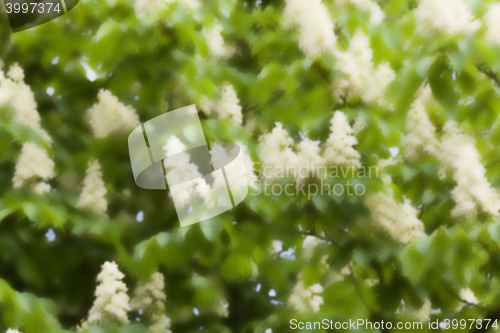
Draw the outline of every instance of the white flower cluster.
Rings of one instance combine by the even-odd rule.
[[[185,152],[186,148],[184,144],[175,136],[171,136],[163,148],[166,158],[164,161],[164,165],[166,170],[166,179],[171,183],[175,183],[177,188],[176,203],[184,206],[191,202],[195,198],[208,199],[210,187],[202,176],[195,164],[190,162],[190,155]],[[194,180],[194,184],[191,182],[186,182],[186,180]]]
[[[300,279],[294,287],[290,296],[288,300],[288,305],[297,311],[301,313],[314,313],[318,312],[320,308],[324,303],[322,296],[319,295],[323,292],[323,287],[319,284],[314,285],[307,288],[306,289],[303,281]]]
[[[500,44],[500,3],[492,3],[489,9],[485,16],[486,23],[486,27],[485,38],[488,42],[495,44]]]
[[[370,210],[372,219],[378,226],[386,231],[398,242],[405,244],[424,235],[424,225],[417,217],[417,210],[411,206],[410,202],[406,200],[403,204],[399,204],[391,197],[389,197],[381,193],[376,193],[374,194],[370,194],[365,200],[365,204]]]
[[[258,178],[256,174],[255,173],[254,163],[249,153],[248,154],[248,149],[246,145],[242,142],[240,141],[235,142],[237,143],[237,144],[240,148],[243,154],[244,163],[245,163],[246,178],[248,181],[248,186],[255,188],[258,186]]]
[[[125,276],[118,268],[116,262],[106,262],[102,265],[102,269],[97,278],[100,283],[95,292],[96,299],[89,313],[88,320],[82,324],[81,330],[89,327],[95,324],[103,326],[114,322],[124,324],[128,323],[127,311],[131,310],[129,303],[129,298],[127,294],[127,286],[121,281]]]
[[[83,187],[77,206],[79,208],[86,208],[103,218],[107,218],[107,202],[104,195],[107,193],[102,177],[101,166],[97,160],[89,161],[89,163],[86,172],[86,176],[83,182]]]
[[[11,329],[9,328],[6,333],[22,333],[20,331],[13,329]]]
[[[234,52],[233,48],[225,45],[225,41],[221,34],[223,29],[222,25],[217,23],[209,28],[204,27],[202,30],[202,34],[204,35],[206,42],[210,50],[211,54],[217,57],[223,58],[227,58],[232,56]]]
[[[427,107],[435,104],[430,87],[427,85],[418,91],[417,96],[408,113],[407,126],[409,130],[404,151],[405,157],[410,160],[415,160],[424,155],[439,157],[439,143],[435,135],[435,128],[431,122],[426,111]]]
[[[300,31],[299,42],[299,48],[305,53],[307,57],[313,57],[325,54],[332,54],[337,44],[337,38],[334,33],[334,26],[328,10],[321,0],[286,0],[286,6],[284,12],[285,26],[298,26]]]
[[[166,296],[164,291],[165,285],[163,274],[156,272],[151,276],[150,281],[146,284],[140,283],[134,292],[134,296],[130,303],[132,310],[142,310],[148,317],[150,324],[149,331],[153,333],[171,333],[170,329],[170,319],[165,316],[165,306]]]
[[[430,300],[426,298],[421,308],[419,309],[410,308],[406,308],[403,312],[406,317],[415,320],[422,322],[426,322],[429,320],[432,308],[432,304]]]
[[[159,8],[166,7],[170,4],[177,3],[184,5],[188,8],[193,10],[197,9],[202,6],[200,0],[136,0],[134,5],[136,16],[141,19],[143,19],[149,15],[155,13]]]
[[[350,5],[354,6],[357,11],[361,11],[365,10],[370,12],[370,17],[369,22],[373,25],[377,25],[381,23],[386,18],[385,14],[378,4],[371,0],[336,0],[335,3],[340,6],[347,7]]]
[[[127,106],[120,102],[117,97],[113,96],[110,91],[101,89],[98,94],[99,102],[87,110],[91,127],[96,138],[103,138],[114,132],[127,134],[141,124],[134,108],[130,106]]]
[[[420,0],[415,12],[417,24],[417,31],[427,36],[431,35],[435,33],[452,35],[467,34],[475,32],[481,25],[480,21],[475,19],[467,5],[466,1],[462,0],[441,0],[437,1],[431,0]]]
[[[301,141],[297,146],[298,154],[294,150],[294,141],[283,127],[282,123],[277,122],[271,133],[264,134],[259,137],[259,157],[262,162],[262,168],[267,171],[262,173],[262,177],[266,180],[271,181],[275,181],[288,176],[287,170],[300,170],[302,171],[293,173],[297,177],[297,181],[301,181],[305,178],[309,177],[312,171],[317,170],[313,173],[319,173],[319,167],[327,165],[341,165],[359,167],[360,163],[359,159],[361,155],[352,147],[358,143],[355,137],[353,128],[350,126],[347,117],[340,111],[336,111],[331,121],[330,134],[326,142],[326,146],[322,155],[321,152],[320,141],[314,141],[304,136]],[[308,170],[306,175],[302,170]]]
[[[37,106],[34,95],[29,86],[24,83],[24,73],[21,67],[14,63],[5,77],[3,72],[0,68],[0,106],[10,106],[14,110],[13,121],[17,124],[28,127],[40,136],[46,142],[50,144],[52,140],[46,132],[41,127],[40,122],[41,118],[37,110]]]
[[[241,125],[243,120],[242,111],[242,107],[239,105],[240,101],[235,90],[234,91],[233,85],[228,83],[224,83],[220,89],[220,99],[217,103],[211,100],[206,96],[202,96],[200,100],[200,107],[206,114],[210,114],[214,112],[222,119],[226,120],[234,124]]]
[[[358,143],[354,135],[354,131],[349,124],[347,116],[340,111],[336,111],[331,121],[330,134],[327,140],[327,148],[325,149],[324,156],[327,164],[351,166],[360,167],[360,154],[353,147]]]
[[[349,100],[352,98],[360,98],[366,103],[370,105],[387,106],[384,96],[385,88],[395,79],[395,73],[387,62],[382,63],[375,67],[372,61],[373,55],[369,39],[362,30],[357,30],[351,40],[348,49],[344,52],[336,51],[337,62],[335,68],[343,74],[343,78],[333,83],[333,96],[338,99],[343,98]]]
[[[52,178],[54,173],[54,162],[49,157],[46,150],[30,142],[28,142],[23,144],[22,150],[15,171],[13,178],[13,187],[18,188],[24,186],[29,186],[33,188],[35,192],[41,194],[49,191],[50,187],[46,182],[48,180]]]
[[[469,136],[461,132],[458,128],[456,123],[452,121],[448,121],[444,128],[445,134],[442,138],[441,155],[441,175],[443,178],[446,172],[450,172],[453,178],[457,184],[451,193],[456,205],[452,212],[452,216],[458,217],[463,216],[468,218],[472,218],[476,215],[477,209],[481,206],[483,211],[498,216],[500,207],[500,200],[499,195],[496,190],[492,188],[486,177],[486,171],[480,160],[481,158],[475,146],[475,141]]]
[[[466,302],[470,304],[475,304],[473,305],[479,304],[479,300],[476,298],[474,293],[468,288],[464,288],[460,290],[459,297],[461,300]],[[458,313],[463,308],[464,304],[463,303],[459,305],[456,310]]]

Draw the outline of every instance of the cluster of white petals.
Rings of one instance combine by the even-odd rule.
[[[29,186],[34,189],[35,192],[41,194],[49,191],[50,188],[46,181],[52,178],[54,174],[54,162],[49,157],[46,150],[31,142],[23,143],[22,151],[15,169],[13,180],[13,187],[17,188],[25,186]]]
[[[299,38],[299,48],[305,53],[307,57],[313,57],[324,54],[332,54],[337,44],[337,38],[334,33],[334,26],[328,10],[321,0],[286,0],[286,6],[284,11],[285,25],[290,26],[298,26],[300,35]]]
[[[406,308],[403,312],[404,316],[413,320],[414,320],[422,322],[426,322],[429,320],[432,308],[432,304],[430,300],[426,298],[421,308],[417,309],[411,308]]]
[[[263,179],[270,182],[287,177],[287,173],[278,171],[288,166],[291,167],[296,167],[298,158],[297,155],[293,150],[294,141],[293,140],[280,122],[276,122],[275,126],[271,133],[262,134],[259,138],[258,151],[259,159],[262,161],[262,170],[271,170],[273,171],[263,172],[262,175]]]
[[[303,281],[300,279],[294,287],[290,296],[288,300],[288,305],[297,311],[301,313],[314,313],[318,312],[320,308],[324,303],[322,296],[319,295],[323,293],[323,287],[319,284],[314,285],[306,288]]]
[[[202,3],[198,0],[136,0],[134,5],[136,16],[141,19],[142,19],[149,15],[154,14],[158,10],[162,8],[166,8],[170,4],[178,3],[183,5],[190,9],[194,10],[200,8]]]
[[[243,154],[243,156],[245,167],[246,178],[248,182],[248,186],[252,187],[253,188],[257,188],[258,186],[258,178],[255,172],[254,163],[249,153],[248,154],[248,150],[247,146],[240,141],[235,142],[237,143],[237,144],[240,148]]]
[[[78,208],[84,208],[93,212],[103,218],[107,218],[107,202],[105,198],[107,191],[104,183],[102,179],[102,173],[100,164],[97,160],[89,161],[89,162],[85,178],[83,182],[83,187],[77,205]]]
[[[418,91],[417,96],[408,113],[407,125],[409,132],[404,149],[404,154],[407,159],[411,160],[415,160],[424,155],[438,157],[439,155],[439,142],[436,138],[434,125],[432,124],[426,111],[427,107],[431,106],[435,103],[430,86],[427,85]]]
[[[9,328],[6,333],[22,333],[20,331],[13,329],[11,329]]]
[[[324,153],[324,157],[327,164],[350,166],[360,167],[360,154],[352,147],[357,144],[357,140],[354,134],[354,130],[349,124],[347,116],[340,111],[336,111],[333,118],[331,120],[331,125],[330,129],[331,133],[328,138],[326,144],[327,145]]]
[[[335,0],[335,4],[340,6],[347,7],[350,5],[354,7],[357,11],[370,11],[370,18],[369,22],[373,25],[377,25],[381,23],[385,19],[386,15],[377,3],[371,0]]]
[[[490,7],[485,16],[486,23],[486,27],[485,38],[488,42],[495,44],[500,44],[500,3],[491,3]]]
[[[46,132],[42,129],[40,123],[41,119],[37,110],[37,106],[34,95],[29,86],[24,83],[24,73],[21,67],[16,64],[11,66],[7,76],[0,70],[0,106],[10,106],[14,112],[12,120],[15,123],[29,128],[39,135],[46,142],[50,144],[52,140]]]
[[[162,273],[156,272],[151,277],[147,284],[140,283],[134,292],[134,296],[129,304],[133,310],[142,310],[142,313],[147,316],[148,319],[151,324],[149,327],[149,331],[153,333],[170,333],[170,320],[165,315],[165,307],[166,295],[164,291],[165,287],[164,277]]]
[[[405,244],[424,235],[424,225],[417,217],[417,210],[411,206],[410,202],[406,200],[403,204],[399,204],[391,197],[389,197],[381,193],[375,193],[367,196],[365,200],[365,204],[370,210],[372,219],[380,228],[386,231],[397,241],[403,244]]]
[[[106,262],[102,265],[102,269],[97,277],[97,281],[101,283],[96,288],[95,294],[96,298],[89,313],[88,320],[82,323],[81,330],[93,325],[97,325],[104,326],[113,323],[127,324],[129,321],[126,313],[131,310],[129,303],[129,298],[127,294],[127,287],[122,280],[125,276],[118,268],[116,262]]]
[[[375,67],[372,61],[373,56],[373,52],[370,46],[369,38],[359,28],[350,41],[348,49],[344,52],[336,51],[335,54],[337,58],[336,69],[342,73],[343,77],[333,83],[333,96],[338,99],[343,99],[360,98],[366,103],[370,105],[387,106],[384,96],[385,89],[395,78],[395,73],[387,62],[382,63]]]
[[[112,133],[123,133],[127,134],[138,126],[140,125],[139,118],[134,108],[121,103],[116,96],[112,95],[110,91],[101,89],[98,94],[99,102],[87,110],[91,127],[96,138],[103,138]]]
[[[240,105],[240,101],[234,88],[232,84],[224,83],[220,89],[220,99],[216,102],[213,101],[206,96],[202,96],[200,100],[200,109],[207,114],[214,112],[222,119],[226,120],[234,124],[241,125],[243,120],[242,109]]]
[[[232,47],[226,45],[223,37],[222,36],[223,27],[218,22],[209,28],[205,27],[202,30],[203,35],[212,55],[216,57],[227,58],[233,55],[234,51]]]
[[[176,188],[176,205],[185,206],[193,200],[197,198],[206,199],[208,198],[210,187],[200,173],[197,165],[191,162],[191,159],[189,154],[185,152],[186,146],[174,135],[168,139],[166,144],[163,148],[166,157],[164,161],[164,165],[166,170],[166,178],[170,185],[175,184]],[[194,180],[194,182],[189,182],[189,180]]]
[[[442,138],[441,153],[441,175],[443,178],[446,172],[450,172],[457,185],[451,193],[456,205],[452,212],[452,216],[458,217],[463,216],[468,218],[472,218],[476,215],[477,209],[481,206],[484,212],[494,215],[498,215],[500,208],[500,198],[498,193],[487,180],[485,167],[481,164],[481,157],[475,146],[475,142],[473,138],[459,130],[456,123],[452,121],[448,121],[444,128],[445,134]]]
[[[321,177],[325,176],[325,166],[332,165],[355,167],[360,167],[360,154],[353,148],[357,143],[353,129],[349,124],[347,117],[340,111],[336,111],[332,119],[330,128],[331,132],[326,142],[326,146],[323,153],[321,151],[321,142],[312,140],[301,134],[302,139],[295,148],[294,141],[283,127],[282,123],[277,122],[271,133],[262,134],[259,138],[259,143],[258,147],[259,157],[262,163],[262,170],[261,175],[264,180],[272,182],[286,177],[293,176],[299,182],[312,176]]]
[[[464,288],[460,290],[459,297],[461,300],[467,303],[476,305],[479,304],[479,300],[478,300],[473,292],[468,288]],[[461,310],[465,304],[461,303],[456,309],[457,312],[461,311]]]
[[[480,21],[475,19],[465,0],[441,0],[437,1],[431,0],[420,0],[415,12],[417,24],[417,31],[427,36],[434,34],[434,33],[452,35],[467,34],[475,32],[481,25]]]

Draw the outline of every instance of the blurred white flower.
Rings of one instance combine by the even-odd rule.
[[[500,3],[492,3],[484,18],[485,18],[486,22],[486,26],[485,39],[489,42],[495,44],[500,44]]]
[[[344,52],[336,51],[337,62],[335,68],[343,74],[343,78],[332,83],[333,95],[336,99],[345,98],[348,100],[352,98],[360,98],[365,102],[371,105],[388,106],[384,98],[384,92],[389,83],[393,81],[395,77],[395,73],[387,62],[379,64],[375,69],[372,61],[373,55],[369,39],[360,28],[358,29],[350,41],[348,49]]]
[[[46,181],[52,178],[54,174],[54,162],[49,157],[46,150],[31,142],[28,142],[23,144],[20,156],[17,163],[13,178],[13,187],[18,188],[24,186],[31,186],[35,192],[40,194],[47,192],[50,187],[44,182],[39,181]]]
[[[284,11],[285,25],[290,27],[295,26],[299,26],[299,48],[305,53],[307,57],[313,57],[325,54],[332,54],[337,44],[337,38],[334,33],[334,26],[328,10],[321,0],[286,0],[286,6]]]
[[[202,30],[204,37],[212,55],[216,57],[227,58],[233,55],[234,51],[231,47],[226,46],[224,39],[221,34],[223,29],[222,25],[217,23],[209,28],[204,27]]]
[[[0,69],[0,106],[9,106],[13,108],[14,113],[12,118],[13,122],[29,128],[39,135],[46,143],[50,144],[52,141],[48,134],[41,128],[40,122],[41,118],[37,110],[37,106],[34,95],[29,86],[23,82],[24,77],[24,73],[21,67],[15,64],[10,68],[6,78]]]
[[[348,119],[341,111],[336,111],[333,118],[331,120],[330,134],[327,140],[324,155],[326,164],[351,166],[360,167],[360,154],[353,148],[357,143],[356,137],[354,135],[354,131],[349,124]]]
[[[9,328],[6,333],[22,333],[20,331],[12,329]]]
[[[445,135],[442,137],[441,154],[441,177],[445,177],[445,173],[449,172],[457,184],[451,193],[456,205],[452,212],[452,216],[458,217],[463,216],[469,218],[473,218],[476,214],[477,209],[481,206],[484,212],[494,215],[498,215],[500,207],[500,198],[498,192],[491,186],[486,177],[486,170],[481,162],[481,158],[475,146],[475,142],[473,138],[459,130],[456,123],[452,121],[448,121],[444,128]]]
[[[286,172],[280,172],[288,166],[292,166],[295,167],[298,163],[298,158],[296,153],[292,149],[294,141],[289,135],[280,122],[277,122],[271,133],[264,134],[259,137],[258,152],[259,157],[262,163],[262,177],[267,181],[274,181],[287,177]]]
[[[96,138],[103,138],[112,133],[123,133],[127,134],[140,125],[139,118],[134,108],[130,106],[125,105],[119,101],[117,97],[113,96],[110,91],[101,89],[98,94],[99,102],[87,110],[91,127]]]
[[[471,304],[479,304],[479,300],[476,298],[474,293],[468,288],[464,288],[460,290],[459,297],[461,300]],[[461,303],[456,309],[457,312],[461,311],[461,310],[465,304]]]
[[[418,91],[417,96],[408,113],[407,125],[409,132],[404,149],[404,154],[407,159],[415,161],[420,157],[424,155],[439,157],[439,142],[436,138],[435,133],[435,128],[429,119],[426,109],[429,106],[435,103],[430,87],[427,85]]]
[[[219,90],[220,98],[217,102],[213,101],[206,96],[202,96],[200,99],[200,109],[208,115],[214,112],[222,119],[226,120],[234,124],[241,125],[243,120],[242,107],[239,105],[240,101],[235,90],[234,91],[233,85],[226,82],[222,86]]]
[[[417,218],[417,210],[411,206],[410,202],[406,200],[403,204],[399,204],[391,197],[389,197],[381,193],[375,193],[367,196],[365,200],[365,205],[369,208],[373,222],[379,227],[386,231],[397,241],[401,243],[406,244],[413,240],[425,235],[423,223]]]
[[[151,277],[147,284],[139,283],[134,292],[134,296],[129,304],[133,310],[142,310],[142,314],[144,314],[148,317],[151,324],[148,331],[155,333],[170,333],[170,320],[165,315],[165,306],[166,296],[164,291],[165,287],[164,277],[162,273],[156,272]]]
[[[297,311],[303,313],[314,313],[318,312],[321,306],[324,302],[322,296],[319,295],[323,293],[322,285],[318,284],[306,288],[302,280],[299,280],[294,287],[290,296],[288,300],[288,305]]]
[[[129,298],[127,294],[128,289],[124,282],[121,281],[125,275],[119,271],[117,264],[114,262],[106,262],[102,265],[102,269],[97,277],[97,281],[101,283],[96,288],[95,294],[96,298],[90,311],[87,321],[83,323],[79,330],[83,330],[95,324],[102,326],[115,322],[115,323],[126,324],[129,322],[126,312],[131,310],[129,303]]]
[[[423,322],[427,322],[429,320],[431,312],[431,308],[432,304],[428,298],[426,298],[421,308],[419,309],[410,308],[406,308],[402,313],[407,317],[417,321]]]
[[[481,25],[480,20],[476,20],[467,5],[466,1],[462,0],[441,0],[437,1],[431,0],[420,0],[415,12],[417,24],[417,31],[427,36],[431,35],[435,33],[453,35],[474,33]]]
[[[311,174],[314,175],[320,166],[323,166],[325,162],[323,157],[321,155],[320,141],[314,141],[306,137],[305,136],[298,145],[297,164],[298,171],[296,175],[299,181],[308,178]]]
[[[158,9],[162,8],[166,8],[169,4],[178,3],[187,7],[192,10],[196,10],[201,6],[201,2],[198,0],[136,0],[134,5],[136,16],[141,19],[142,19],[151,14],[154,14]]]
[[[93,212],[103,218],[107,218],[107,203],[105,196],[107,192],[102,177],[101,166],[97,160],[91,160],[88,164],[82,190],[77,205],[78,208],[84,208]]]

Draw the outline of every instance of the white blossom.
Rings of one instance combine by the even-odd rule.
[[[97,277],[97,281],[101,283],[96,288],[95,294],[96,298],[90,311],[87,321],[82,324],[81,330],[93,325],[98,325],[103,326],[114,322],[126,325],[129,321],[126,312],[131,310],[129,303],[129,298],[127,294],[127,287],[122,280],[125,275],[119,271],[117,264],[114,262],[106,262],[102,265],[102,269]]]
[[[321,141],[314,141],[306,137],[297,145],[298,150],[297,159],[297,177],[301,180],[307,178],[312,174],[317,173],[318,167],[323,166],[324,164],[324,159],[320,153],[321,149],[319,146]]]
[[[470,304],[475,304],[473,305],[479,304],[479,300],[476,298],[474,293],[468,288],[464,288],[460,290],[459,297],[461,300],[466,302]],[[464,305],[463,303],[459,305],[456,310],[457,312],[461,311],[461,310],[465,304]]]
[[[322,243],[324,243],[324,241],[314,236],[306,236],[303,242],[303,246],[302,257],[308,260],[312,258],[314,253],[314,250],[316,246]]]
[[[407,126],[409,130],[409,133],[406,139],[406,144],[404,148],[404,154],[407,159],[412,160],[416,160],[421,156],[426,155],[438,157],[439,155],[439,142],[436,138],[435,133],[435,128],[431,122],[426,111],[427,107],[435,103],[430,87],[427,85],[419,90],[417,96],[408,113]]]
[[[322,296],[319,295],[323,293],[323,287],[319,284],[314,285],[306,288],[303,281],[300,279],[294,287],[290,296],[288,300],[288,305],[297,311],[303,313],[314,313],[318,312],[320,308],[324,303]]]
[[[237,144],[240,148],[242,152],[245,165],[246,177],[248,181],[248,185],[253,188],[257,188],[258,186],[258,178],[256,174],[255,173],[254,163],[249,153],[248,152],[247,146],[240,141],[236,141]]]
[[[166,295],[164,291],[165,287],[164,277],[162,273],[156,272],[151,277],[147,284],[140,283],[134,292],[134,296],[129,304],[133,310],[142,310],[142,313],[147,316],[150,324],[149,331],[155,333],[170,333],[170,320],[165,315],[165,307]]]
[[[216,102],[211,100],[206,96],[202,96],[200,99],[200,107],[206,114],[210,114],[214,112],[218,114],[219,118],[226,120],[234,124],[241,125],[243,120],[242,107],[239,105],[240,101],[235,90],[234,91],[233,85],[225,82],[220,89],[220,99]]]
[[[357,143],[353,130],[349,124],[347,116],[340,111],[336,111],[333,118],[331,120],[330,134],[327,140],[324,155],[326,164],[342,165],[360,167],[360,154],[353,148]]]
[[[498,192],[491,186],[486,177],[486,171],[481,162],[481,158],[475,146],[475,142],[473,138],[459,130],[456,123],[452,121],[448,121],[444,128],[445,134],[442,138],[441,153],[441,174],[442,178],[448,171],[456,182],[456,186],[451,193],[456,205],[452,212],[452,216],[456,217],[463,216],[470,218],[474,217],[478,208],[482,206],[482,211],[494,215],[498,215],[500,207],[500,200]]]
[[[101,166],[97,160],[89,161],[85,178],[83,182],[83,186],[77,206],[79,208],[86,208],[103,218],[107,218],[107,203],[105,196],[107,192],[102,177]]]
[[[11,329],[9,328],[6,333],[22,333],[20,331],[13,329]]]
[[[298,162],[298,158],[296,153],[292,149],[294,141],[293,140],[280,122],[276,122],[275,126],[271,133],[264,134],[259,137],[258,152],[259,157],[262,163],[262,170],[266,171],[261,173],[265,181],[275,181],[287,177],[287,174],[279,171],[283,169],[287,166],[296,166]]]
[[[394,80],[395,74],[388,63],[382,63],[375,67],[372,61],[373,55],[369,39],[360,28],[358,29],[350,41],[348,49],[344,52],[336,51],[337,62],[335,68],[344,75],[340,80],[335,80],[332,86],[333,90],[333,95],[336,99],[344,98],[348,100],[352,98],[360,98],[365,102],[372,105],[386,106],[387,103],[384,98],[384,92],[389,83]]]
[[[91,127],[96,138],[103,138],[112,133],[123,133],[127,134],[140,125],[139,118],[134,108],[130,106],[125,105],[119,101],[117,97],[113,96],[110,91],[101,89],[98,94],[99,102],[87,110]]]
[[[35,192],[40,194],[48,191],[47,190],[48,185],[44,182],[52,178],[54,174],[54,162],[49,157],[46,150],[31,142],[28,142],[23,144],[20,157],[16,166],[13,179],[13,187],[17,188],[25,186],[31,186],[35,191]]]
[[[488,42],[495,44],[500,44],[500,3],[491,3],[488,11],[485,16],[486,23],[486,27],[485,38]]]
[[[424,235],[424,227],[422,222],[417,217],[417,212],[415,208],[413,208],[408,200],[401,204],[399,204],[391,197],[389,197],[381,193],[369,194],[365,200],[365,205],[369,208],[373,222],[379,227],[386,231],[398,242],[405,244]]]
[[[374,1],[370,0],[335,0],[335,4],[340,6],[347,7],[350,5],[354,6],[357,11],[361,11],[365,10],[370,12],[370,18],[369,22],[373,25],[377,25],[381,23],[386,18],[385,14],[378,4]]]
[[[321,0],[286,0],[286,6],[284,11],[285,25],[290,26],[299,26],[299,48],[305,53],[307,57],[313,57],[324,54],[329,54],[333,53],[337,42],[337,38],[334,33],[334,26],[328,10]]]
[[[481,23],[473,15],[464,0],[441,0],[437,1],[431,0],[420,0],[415,12],[417,24],[417,31],[427,36],[431,35],[435,33],[442,34],[456,35],[473,33],[480,27]]]
[[[225,45],[225,41],[221,34],[223,29],[222,25],[217,23],[209,28],[204,27],[202,30],[204,37],[212,55],[216,57],[226,58],[232,56],[233,52],[233,49]]]
[[[422,322],[428,322],[431,312],[431,308],[432,304],[428,298],[426,298],[421,308],[417,309],[411,308],[406,308],[403,312],[405,316],[414,320]]]
[[[34,95],[29,86],[23,82],[24,77],[24,73],[21,67],[14,63],[5,77],[3,72],[0,69],[0,106],[10,106],[14,112],[12,120],[15,123],[29,128],[39,135],[46,143],[50,144],[52,141],[48,134],[41,128],[40,122],[41,118],[37,110],[37,106]]]

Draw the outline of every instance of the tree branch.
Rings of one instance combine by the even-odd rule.
[[[483,73],[495,82],[498,87],[500,87],[500,80],[495,72],[494,72],[483,63],[476,63],[475,66],[479,71]]]

